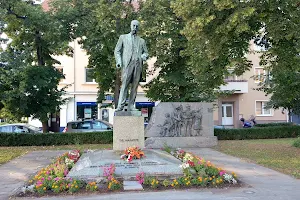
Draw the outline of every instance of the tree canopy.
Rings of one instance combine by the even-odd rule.
[[[4,25],[1,32],[5,32],[12,41],[8,46],[5,52],[1,53],[1,77],[0,81],[1,85],[0,99],[7,109],[16,117],[32,116],[42,121],[43,125],[43,130],[47,132],[48,126],[48,113],[54,112],[58,110],[60,105],[64,103],[62,96],[64,89],[58,89],[58,84],[61,78],[63,78],[63,74],[54,68],[54,64],[60,63],[52,56],[68,53],[72,50],[68,46],[69,36],[69,32],[63,29],[60,22],[62,20],[52,12],[46,12],[38,5],[36,5],[31,1],[9,0],[7,1],[1,1],[0,8],[1,17],[0,20]]]

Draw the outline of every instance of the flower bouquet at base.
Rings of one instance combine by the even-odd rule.
[[[134,159],[140,159],[144,157],[145,157],[145,156],[144,152],[138,147],[134,146],[132,147],[130,147],[126,148],[123,155],[121,155],[121,159],[123,159],[127,161],[127,162],[131,162]]]

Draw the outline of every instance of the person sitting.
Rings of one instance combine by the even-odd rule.
[[[239,120],[242,121],[243,124],[243,128],[251,128],[252,126],[253,125],[249,122],[248,122],[244,120],[246,119],[242,118]]]

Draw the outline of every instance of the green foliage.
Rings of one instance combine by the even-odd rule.
[[[184,27],[181,32],[188,40],[187,46],[181,54],[190,57],[189,64],[199,75],[197,81],[202,81],[203,86],[216,88],[223,83],[223,75],[228,73],[226,69],[230,68],[234,69],[234,74],[240,75],[251,66],[245,55],[249,53],[249,42],[254,39],[256,44],[265,48],[261,55],[261,64],[269,74],[266,74],[262,83],[259,89],[268,94],[272,95],[269,103],[269,107],[277,108],[282,107],[296,114],[300,113],[300,61],[299,35],[300,29],[299,0],[281,1],[270,1],[266,0],[258,1],[222,1],[218,0],[210,1],[194,0],[196,1],[182,0],[174,0],[171,7],[173,8],[177,16],[181,18],[184,22]]]
[[[5,32],[12,41],[1,55],[0,62],[2,66],[0,70],[0,99],[3,104],[16,119],[25,116],[32,116],[43,122],[43,130],[47,131],[46,123],[48,119],[47,113],[57,112],[59,106],[64,103],[61,97],[65,89],[58,89],[57,86],[61,78],[63,78],[63,74],[55,69],[52,65],[60,63],[51,56],[69,54],[71,49],[68,45],[69,39],[69,33],[62,26],[62,20],[56,15],[56,12],[45,12],[40,5],[36,5],[29,1],[8,0],[0,3],[0,10],[1,16],[0,21],[6,26],[0,26],[0,32]]]
[[[214,135],[218,137],[219,140],[235,140],[256,139],[266,139],[285,138],[289,138],[296,137],[300,135],[300,126],[274,126],[272,127],[263,127],[251,128],[231,129],[215,129],[214,131]]]
[[[172,148],[166,144],[163,145],[163,150],[170,154],[171,154]]]
[[[299,148],[300,148],[300,138],[298,138],[293,142],[293,146]]]
[[[181,51],[187,47],[187,38],[182,32],[184,26],[184,22],[181,18],[176,16],[172,7],[170,6],[172,1],[158,0],[156,1],[144,1],[139,12],[140,16],[140,21],[142,22],[143,36],[149,45],[149,51],[151,56],[157,57],[157,60],[155,64],[155,70],[159,70],[159,75],[155,78],[146,86],[147,90],[147,97],[153,100],[158,100],[166,102],[170,101],[183,102],[206,101],[211,101],[216,98],[217,91],[214,91],[214,85],[208,84],[204,86],[202,81],[205,81],[193,67],[188,63],[190,62],[189,55],[182,55]]]
[[[204,88],[208,88],[207,92],[212,91],[224,83],[224,75],[228,74],[228,68],[234,69],[233,74],[240,75],[251,67],[251,63],[244,57],[249,51],[249,42],[260,28],[260,22],[256,20],[255,9],[248,1],[204,1],[174,0],[171,7],[178,17],[182,19],[184,23],[184,27],[181,32],[188,40],[186,47],[180,54],[189,57],[189,65],[197,75],[195,81],[199,83]]]
[[[281,123],[270,123],[260,124],[256,124],[255,127],[266,127],[281,126],[291,126],[294,124],[292,123],[283,122]]]
[[[8,133],[0,133],[0,146],[47,146],[56,145],[79,144],[107,144],[112,143],[112,132],[108,131],[106,132],[102,132],[80,133],[52,133],[34,134],[30,134]]]

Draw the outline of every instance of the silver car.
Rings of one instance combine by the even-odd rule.
[[[28,124],[20,123],[16,123],[14,124],[10,124],[0,125],[0,132],[9,133],[42,133],[42,131],[38,128],[34,126]]]
[[[72,121],[67,123],[67,125],[63,131],[64,132],[70,132],[74,133],[79,132],[96,132],[111,131],[113,128],[112,124],[102,120],[95,120],[89,119],[91,120],[76,121]]]

